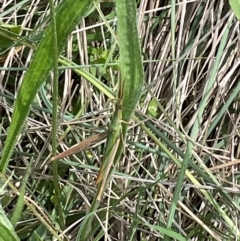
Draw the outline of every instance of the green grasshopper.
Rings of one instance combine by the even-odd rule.
[[[122,105],[123,95],[124,81],[120,81],[119,87],[118,90],[118,96],[114,113],[113,118],[108,130],[107,140],[106,147],[105,151],[103,155],[103,162],[100,169],[96,182],[96,184],[101,184],[99,192],[97,196],[97,200],[100,201],[108,178],[111,172],[111,170],[114,165],[116,161],[115,158],[120,142],[124,138],[120,138],[122,137],[122,122],[123,124],[122,115]]]
[[[122,131],[122,123],[124,122],[122,119],[122,104],[123,94],[124,80],[123,83],[120,83],[118,89],[118,95],[115,107],[113,118],[108,130],[107,135],[106,132],[95,135],[72,147],[68,150],[63,152],[58,155],[51,158],[51,161],[55,161],[80,151],[94,142],[102,139],[107,136],[106,148],[103,155],[103,162],[100,169],[96,182],[96,184],[101,184],[97,197],[97,200],[100,201],[108,178],[111,171],[111,167],[113,166],[115,158],[121,139],[123,144]]]
[[[122,110],[123,92],[123,88],[124,82],[120,81],[118,89],[118,95],[115,107],[115,109],[111,124],[109,126],[107,137],[106,149],[105,149],[102,160],[103,160],[96,182],[99,186],[98,187],[90,208],[89,213],[96,212],[100,202],[109,178],[114,166],[117,162],[120,156],[119,151],[123,142],[123,138],[121,144],[122,130],[122,125],[124,122],[122,119]],[[77,240],[89,240],[89,236],[91,232],[92,222],[94,218],[94,214],[89,217],[86,217],[86,221],[84,225],[83,233],[78,233]]]

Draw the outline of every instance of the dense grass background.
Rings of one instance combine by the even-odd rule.
[[[93,226],[94,240],[133,240],[170,240],[240,240],[238,219],[239,215],[239,165],[240,161],[239,142],[239,101],[240,97],[239,64],[239,22],[233,17],[227,0],[182,2],[137,0],[138,11],[137,22],[144,65],[144,86],[140,100],[130,126],[123,155],[100,205],[100,212]],[[7,216],[11,219],[19,196],[20,184],[26,181],[26,188],[23,211],[15,227],[19,240],[75,240],[81,223],[87,212],[96,191],[95,180],[104,149],[104,140],[79,153],[59,161],[59,184],[61,188],[60,202],[63,207],[64,230],[60,225],[53,182],[52,166],[49,160],[51,154],[52,94],[52,82],[49,76],[35,98],[21,135],[18,139],[6,173],[9,180],[7,187],[2,192],[2,205]],[[59,110],[61,114],[58,131],[59,146],[58,151],[62,151],[98,132],[106,130],[113,112],[113,102],[118,80],[119,67],[117,63],[119,56],[116,13],[114,1],[102,1],[93,6],[68,38],[59,69]],[[47,1],[13,1],[9,0],[0,2],[2,10],[0,16],[3,23],[12,26],[0,26],[0,78],[1,144],[3,148],[11,120],[14,102],[26,71],[32,59],[35,47],[43,37],[43,31],[50,23],[49,6]],[[22,35],[18,40],[16,34]]]

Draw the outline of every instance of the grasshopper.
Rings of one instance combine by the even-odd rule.
[[[97,189],[90,207],[89,213],[95,212],[97,209],[101,200],[108,181],[115,164],[116,164],[120,157],[122,151],[123,143],[123,138],[121,138],[123,134],[123,129],[122,129],[124,121],[122,120],[123,114],[122,108],[123,98],[123,93],[124,81],[120,81],[118,89],[118,94],[115,106],[115,108],[111,124],[109,126],[107,137],[107,141],[105,150],[103,156],[102,160],[103,160],[96,182],[98,185]],[[89,217],[86,216],[86,222],[84,226],[86,228],[81,237],[81,240],[89,240],[89,236],[91,231],[91,228],[94,217],[94,214]]]
[[[122,119],[122,106],[123,94],[124,80],[123,83],[120,83],[118,89],[118,95],[115,107],[115,109],[112,121],[110,124],[107,132],[99,133],[87,139],[80,143],[75,145],[69,149],[51,158],[51,161],[55,161],[73,154],[78,152],[89,146],[97,141],[102,140],[107,136],[106,148],[103,155],[103,160],[98,176],[96,180],[96,184],[101,184],[97,197],[97,200],[100,201],[108,178],[110,173],[111,173],[111,169],[114,164],[115,157],[121,140],[123,144],[122,131],[122,123],[124,122]]]
[[[102,158],[103,160],[98,176],[96,180],[96,184],[101,184],[100,189],[97,196],[97,200],[100,201],[108,178],[111,172],[111,168],[115,165],[114,161],[116,162],[115,158],[121,139],[123,144],[122,131],[122,122],[123,124],[122,115],[122,110],[123,92],[124,82],[120,81],[118,92],[118,97],[116,102],[115,109],[112,121],[110,125],[109,126],[107,138],[106,148]]]

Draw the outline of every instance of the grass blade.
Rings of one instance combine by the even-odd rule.
[[[53,61],[53,113],[52,134],[52,149],[53,147],[52,155],[55,156],[57,151],[57,139],[58,117],[58,55],[59,57],[58,48],[58,38],[57,33],[56,14],[53,0],[50,0],[50,9],[51,17],[52,31]],[[52,164],[53,168],[53,178],[56,204],[58,213],[60,226],[63,231],[65,228],[65,220],[63,214],[63,210],[62,205],[60,200],[61,198],[61,190],[59,182],[58,171],[58,167],[57,162],[53,162]]]

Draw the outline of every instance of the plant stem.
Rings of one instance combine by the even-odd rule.
[[[57,35],[56,22],[54,5],[53,0],[50,0],[50,6],[52,29],[52,33],[53,39],[52,37],[53,55],[53,96],[53,110],[52,137],[52,155],[54,156],[56,155],[57,143],[57,138],[58,116],[58,65],[58,44]],[[58,174],[58,166],[57,162],[53,162],[52,167],[53,165],[53,178],[54,182],[55,198],[59,216],[59,220],[61,229],[65,229],[65,224],[64,220],[62,207],[60,199],[61,195],[61,191],[59,183]]]

